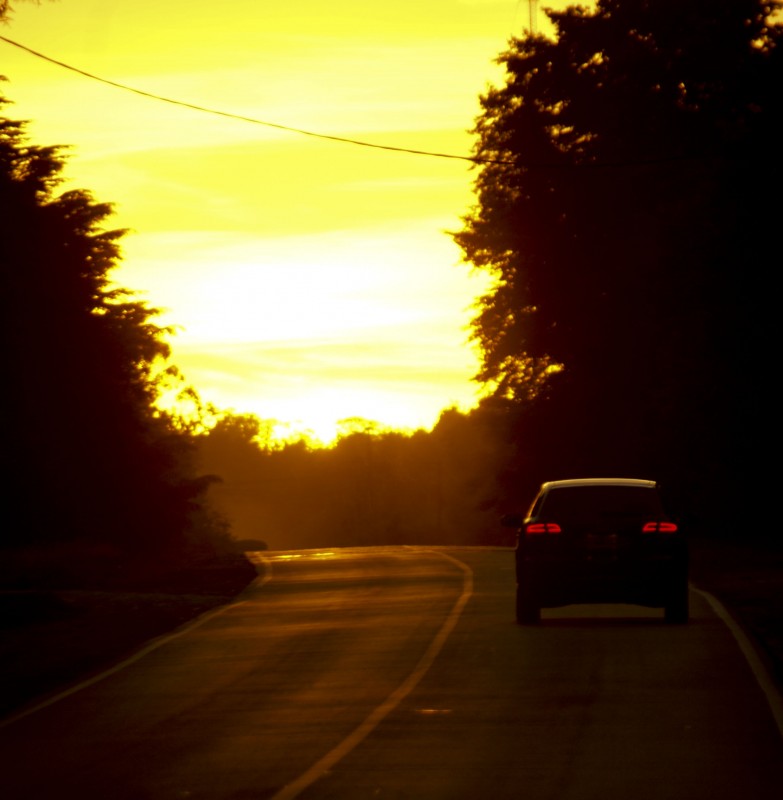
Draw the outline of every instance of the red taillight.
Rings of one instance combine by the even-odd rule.
[[[556,523],[547,522],[545,523],[530,523],[525,526],[525,533],[530,535],[547,534],[558,534],[562,532],[561,527]]]
[[[676,524],[672,522],[658,521],[653,521],[645,524],[642,529],[644,533],[675,533],[678,529]]]

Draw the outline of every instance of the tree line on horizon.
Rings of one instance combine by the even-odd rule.
[[[226,414],[199,437],[198,449],[201,468],[222,478],[210,486],[209,495],[217,510],[229,520],[235,538],[274,549],[383,545],[507,544],[507,533],[498,523],[495,508],[496,477],[507,459],[504,412],[493,412],[488,403],[480,409],[465,413],[453,408],[444,411],[431,431],[402,432],[382,429],[368,421],[348,427],[330,447],[311,447],[305,439],[279,444],[264,443],[261,420],[251,415]]]
[[[488,396],[468,414],[447,408],[431,432],[349,430],[330,448],[311,448],[305,440],[272,447],[262,441],[263,420],[219,411],[211,425],[160,410],[161,394],[178,388],[201,405],[174,365],[156,310],[110,282],[124,232],[106,227],[113,209],[82,190],[59,192],[64,164],[61,147],[29,144],[23,123],[0,116],[0,264],[2,268],[2,338],[9,381],[3,395],[7,507],[17,521],[4,527],[1,550],[56,553],[63,563],[109,564],[118,569],[212,558],[231,548],[231,538],[258,539],[278,548],[381,544],[504,544],[496,519],[504,509],[522,510],[541,480],[600,474],[655,478],[669,488],[675,508],[699,533],[762,532],[768,507],[757,499],[772,487],[768,469],[774,420],[774,293],[767,284],[781,214],[779,149],[783,136],[781,26],[772,21],[781,5],[756,1],[599,0],[594,8],[548,12],[558,34],[554,39],[531,34],[512,39],[499,60],[506,70],[506,84],[486,90],[475,125],[476,201],[453,236],[469,264],[494,276],[493,288],[479,301],[472,331],[484,358],[479,376]]]

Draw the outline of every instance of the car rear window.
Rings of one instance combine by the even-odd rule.
[[[536,516],[556,520],[592,518],[598,516],[639,517],[653,519],[661,516],[663,512],[657,490],[651,487],[623,486],[573,486],[551,489],[545,494]]]

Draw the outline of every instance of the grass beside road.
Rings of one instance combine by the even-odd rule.
[[[103,670],[132,653],[148,640],[167,633],[203,613],[232,601],[255,577],[255,570],[244,557],[237,557],[216,565],[171,576],[166,580],[130,589],[0,590],[0,717]],[[783,548],[778,542],[748,544],[697,539],[692,542],[692,582],[717,596],[757,641],[779,686],[783,688]]]
[[[149,640],[167,633],[208,611],[232,601],[257,575],[255,568],[242,556],[233,556],[203,567],[186,570],[149,583],[115,590],[107,588],[0,590],[0,718],[36,700],[61,690],[110,666],[133,652]]]

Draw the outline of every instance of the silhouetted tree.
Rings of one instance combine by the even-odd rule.
[[[541,479],[603,472],[648,474],[677,484],[692,513],[725,520],[729,502],[752,484],[744,476],[758,469],[761,444],[773,422],[769,378],[772,364],[772,304],[762,279],[781,214],[779,149],[783,140],[781,28],[769,19],[780,4],[757,1],[600,0],[595,8],[548,12],[557,32],[555,40],[533,35],[515,39],[499,60],[506,70],[506,85],[487,91],[475,129],[475,155],[484,159],[474,184],[478,201],[455,236],[468,262],[495,275],[495,286],[481,301],[473,332],[484,353],[480,379],[517,405],[518,478],[529,489]],[[719,514],[707,511],[720,500]]]
[[[6,20],[13,8],[12,4],[10,0],[0,0],[0,21]]]
[[[2,277],[2,339],[6,381],[2,396],[5,462],[10,474],[5,480],[6,513],[19,519],[17,524],[5,527],[5,545],[89,541],[136,558],[154,551],[160,557],[206,546],[216,530],[201,501],[207,486],[195,473],[193,441],[155,406],[169,348],[162,337],[164,330],[152,322],[156,312],[127,292],[110,286],[110,273],[121,257],[118,244],[123,232],[102,227],[112,212],[109,205],[95,202],[87,191],[57,192],[63,166],[59,148],[29,145],[22,123],[0,117],[0,273]]]

